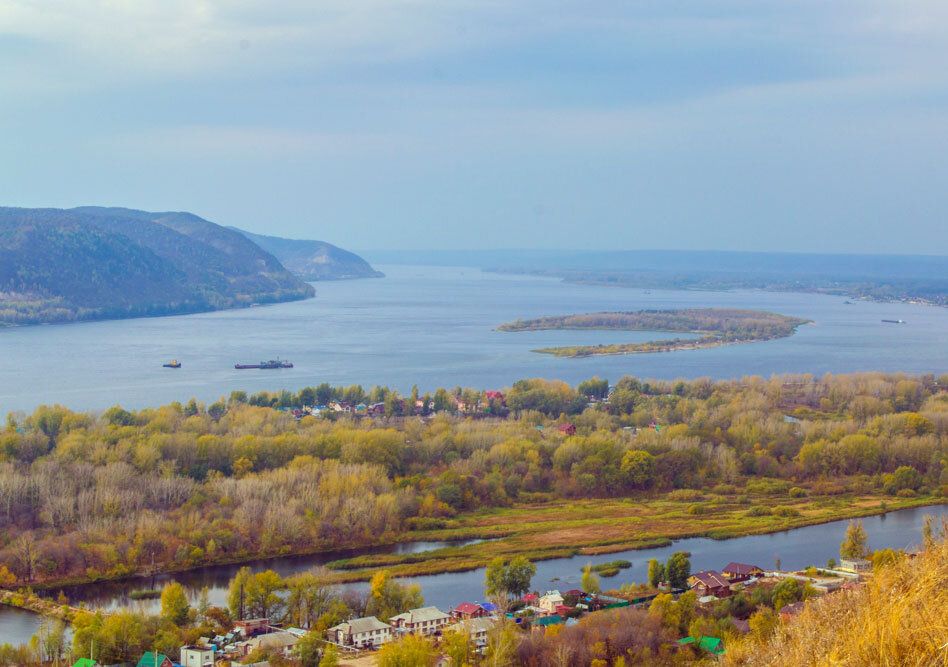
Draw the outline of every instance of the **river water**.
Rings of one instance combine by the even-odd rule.
[[[214,313],[0,330],[0,416],[11,410],[32,410],[36,405],[57,402],[78,410],[103,409],[117,403],[134,409],[192,397],[211,402],[235,389],[260,390],[297,389],[327,381],[333,384],[389,385],[406,391],[416,382],[422,391],[460,385],[487,389],[503,387],[522,377],[542,377],[577,382],[596,374],[614,381],[625,374],[653,378],[736,377],[790,372],[833,373],[865,370],[948,373],[948,309],[900,304],[856,303],[848,306],[842,297],[757,291],[714,292],[650,290],[566,284],[554,279],[486,273],[470,268],[383,266],[387,278],[316,283],[317,297],[306,301]],[[579,331],[497,332],[496,325],[519,318],[598,311],[718,306],[767,310],[815,320],[792,337],[766,342],[670,353],[566,359],[530,352],[543,346],[644,341],[655,336],[645,332]],[[235,362],[254,362],[279,356],[294,362],[296,368],[274,371],[234,370]],[[160,365],[175,358],[183,363],[182,369],[164,369]],[[906,324],[883,324],[881,319],[904,319]]]
[[[537,590],[579,588],[581,569],[589,562],[597,564],[623,558],[633,564],[614,578],[601,580],[603,587],[617,588],[623,584],[647,581],[647,563],[652,557],[664,561],[675,551],[683,550],[691,553],[692,571],[721,568],[731,561],[752,563],[766,569],[772,569],[779,556],[782,569],[798,569],[810,565],[823,566],[829,558],[836,558],[849,521],[843,520],[775,533],[722,540],[699,538],[684,539],[665,547],[617,552],[598,556],[579,556],[536,562],[537,572],[531,584]],[[72,604],[85,602],[87,606],[111,609],[126,607],[154,612],[161,608],[158,600],[133,601],[128,596],[131,591],[161,586],[175,580],[183,585],[192,601],[196,601],[202,587],[208,586],[211,604],[226,606],[227,585],[241,565],[222,565],[167,575],[71,587],[64,589]],[[886,515],[863,518],[870,549],[905,549],[919,544],[925,515],[948,517],[948,505],[893,511]],[[483,569],[417,577],[411,580],[421,586],[426,602],[446,610],[462,602],[483,600],[485,574]],[[243,564],[257,571],[272,569],[284,577],[339,558],[371,553],[413,553],[472,543],[418,542],[377,548],[259,560]],[[0,641],[23,644],[38,629],[41,618],[25,612],[0,606]],[[366,581],[344,585],[357,590],[367,590]]]
[[[316,298],[301,302],[193,315],[0,330],[0,414],[56,402],[78,410],[100,410],[114,404],[136,409],[193,397],[210,402],[235,390],[296,390],[321,383],[387,385],[406,391],[416,382],[423,391],[459,385],[486,389],[503,387],[522,377],[543,377],[576,383],[595,374],[613,381],[626,374],[649,378],[768,376],[775,373],[842,373],[875,370],[941,374],[948,371],[948,309],[902,304],[846,303],[844,298],[824,295],[749,291],[720,292],[650,290],[566,284],[554,279],[485,273],[472,268],[383,266],[384,279],[318,283]],[[519,318],[610,310],[689,307],[724,307],[761,309],[815,320],[792,337],[767,342],[660,354],[564,359],[533,353],[532,349],[545,346],[646,341],[654,336],[644,332],[585,331],[497,332],[496,325]],[[826,562],[840,541],[846,524],[828,524],[765,536],[728,541],[686,540],[672,548],[539,563],[535,587],[545,588],[555,576],[566,589],[577,582],[581,564],[624,558],[634,563],[609,584],[644,580],[648,557],[665,558],[674,548],[691,550],[695,568],[719,567],[733,559],[754,560],[766,568],[778,554],[786,567]],[[428,602],[446,607],[482,596],[482,571],[418,578]],[[902,547],[918,540],[923,510],[906,510],[866,521],[873,547]],[[236,568],[210,568],[176,576],[194,593],[208,584],[213,602],[222,604],[224,587]],[[40,624],[37,617],[8,608],[0,610],[0,642],[25,642]],[[69,596],[109,607],[126,604],[128,591],[145,587],[141,582],[90,586]],[[287,574],[326,561],[327,555],[254,563]],[[235,362],[253,362],[278,356],[293,361],[295,368],[276,371],[234,370]],[[173,358],[184,365],[176,371],[160,366]],[[881,319],[903,319],[906,324],[883,324]],[[409,549],[433,548],[423,544],[397,547]]]

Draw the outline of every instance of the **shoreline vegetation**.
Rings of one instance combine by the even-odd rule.
[[[117,405],[102,413],[75,413],[61,406],[43,406],[27,417],[10,415],[0,434],[0,582],[13,589],[110,580],[269,557],[420,540],[490,539],[494,541],[428,553],[356,557],[334,563],[339,580],[367,578],[372,568],[393,565],[396,577],[479,567],[499,553],[540,559],[647,547],[690,536],[721,538],[773,531],[946,501],[948,486],[948,377],[869,374],[813,377],[807,375],[667,382],[624,377],[614,385],[594,377],[574,388],[561,382],[523,379],[502,390],[446,389],[404,396],[386,387],[309,387],[297,392],[238,392],[208,406],[193,400],[130,413]]]
[[[793,335],[799,326],[810,323],[810,320],[761,311],[717,308],[697,309],[643,310],[631,312],[604,312],[575,315],[552,316],[506,323],[499,326],[498,331],[513,332],[566,329],[579,330],[621,330],[696,334],[698,338],[659,339],[640,343],[552,347],[533,350],[535,352],[573,358],[593,356],[666,352],[689,349],[701,349],[726,345],[766,341]]]

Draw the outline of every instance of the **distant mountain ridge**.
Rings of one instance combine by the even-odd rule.
[[[255,234],[235,227],[229,227],[233,230],[239,232],[276,258],[290,271],[305,281],[336,280],[375,277],[384,277],[383,273],[376,270],[360,256],[323,241],[311,240],[300,240]]]
[[[85,207],[70,209],[0,208],[0,324],[31,324],[197,312],[313,297],[314,289],[288,271],[277,259],[243,235],[187,212],[150,212],[121,208]]]

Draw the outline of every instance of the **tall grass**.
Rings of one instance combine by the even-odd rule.
[[[948,665],[948,544],[943,538],[915,559],[905,557],[876,573],[862,589],[831,594],[808,603],[804,611],[789,621],[780,623],[771,636],[762,639],[751,635],[728,645],[724,663],[732,665],[789,665],[888,666]]]

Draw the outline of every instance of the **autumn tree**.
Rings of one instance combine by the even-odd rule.
[[[867,535],[861,520],[852,520],[848,526],[844,540],[841,545],[840,554],[842,558],[853,559],[859,559],[863,558],[868,554],[867,539]]]
[[[180,583],[172,582],[165,585],[162,590],[161,597],[161,617],[176,625],[183,625],[187,620],[190,607],[183,587]]]

